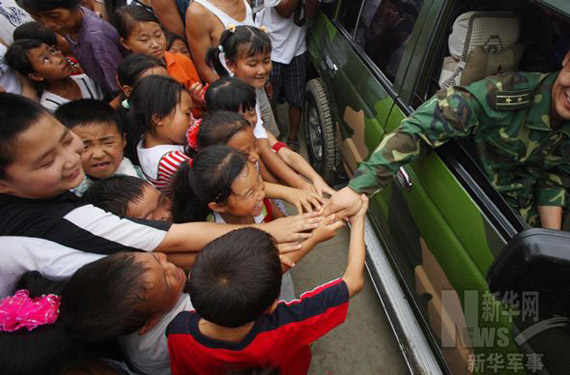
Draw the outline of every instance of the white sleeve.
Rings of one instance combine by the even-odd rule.
[[[48,240],[38,238],[11,236],[0,236],[0,256],[2,260],[0,263],[0,298],[12,294],[16,283],[23,273],[30,271],[38,271],[45,277],[56,280],[68,278],[72,276],[80,267],[104,257],[105,255],[89,253],[70,248]]]
[[[254,128],[253,132],[256,139],[267,139],[268,135],[266,130],[263,125],[263,122],[260,109],[259,102],[256,103],[257,122]]]

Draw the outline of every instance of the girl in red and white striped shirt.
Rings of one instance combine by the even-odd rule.
[[[186,153],[184,145],[186,141],[186,132],[192,120],[191,111],[193,106],[190,94],[182,85],[167,77],[155,76],[144,77],[135,85],[129,99],[132,116],[137,129],[137,133],[141,135],[137,145],[137,154],[140,165],[146,177],[157,189],[170,196],[174,177],[181,164],[188,161],[189,157]]]

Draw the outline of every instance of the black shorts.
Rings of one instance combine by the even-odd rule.
[[[275,106],[280,98],[280,94],[283,93],[286,100],[289,104],[295,107],[302,108],[304,101],[305,86],[306,80],[306,74],[307,52],[304,53],[293,58],[289,64],[284,64],[273,62],[273,67],[269,79],[272,85],[273,91],[272,105]]]

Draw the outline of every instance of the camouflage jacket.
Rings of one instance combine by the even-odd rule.
[[[393,132],[386,136],[368,160],[362,163],[349,185],[354,191],[373,194],[387,185],[400,167],[414,160],[431,148],[438,147],[451,140],[472,136],[480,166],[492,184],[530,225],[537,225],[536,206],[565,206],[570,170],[570,121],[564,121],[555,130],[550,125],[551,88],[559,73],[542,74],[538,73],[506,73],[481,80],[470,85],[443,89],[422,105]]]

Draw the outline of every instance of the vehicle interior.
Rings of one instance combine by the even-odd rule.
[[[559,70],[563,59],[570,46],[570,15],[559,14],[546,7],[531,1],[513,1],[509,0],[485,1],[460,1],[455,3],[445,31],[434,45],[439,47],[439,51],[434,51],[431,64],[427,66],[431,73],[427,81],[419,82],[412,104],[414,108],[441,89],[454,85],[466,85],[491,75],[514,70],[533,72],[550,72]],[[476,153],[472,139],[468,138],[458,142],[454,142],[439,152],[440,156],[450,162],[459,161],[469,176],[475,180],[505,216],[509,224],[502,218],[495,217],[496,223],[512,236],[513,232],[517,233],[528,227],[491,186],[473,157]],[[489,216],[497,216],[488,211]]]
[[[558,70],[565,54],[570,48],[570,14],[558,13],[534,0],[461,0],[448,2],[449,6],[444,19],[448,20],[443,29],[434,32],[433,49],[421,68],[430,74],[419,74],[420,78],[416,83],[409,104],[413,110],[441,89],[454,85],[465,85],[497,73],[516,70],[532,72],[549,72]],[[396,87],[407,72],[399,71],[401,61],[425,0],[365,0],[358,6],[347,7],[345,12],[339,15],[339,21],[351,35],[354,41],[378,69],[381,75]],[[455,164],[457,173],[465,172],[463,177],[474,182],[465,188],[481,190],[472,194],[489,197],[505,216],[499,217],[489,209],[487,213],[508,238],[528,227],[492,187],[472,155],[476,155],[473,143],[467,139],[444,146],[436,152],[449,164]],[[345,25],[358,25],[351,29]]]

